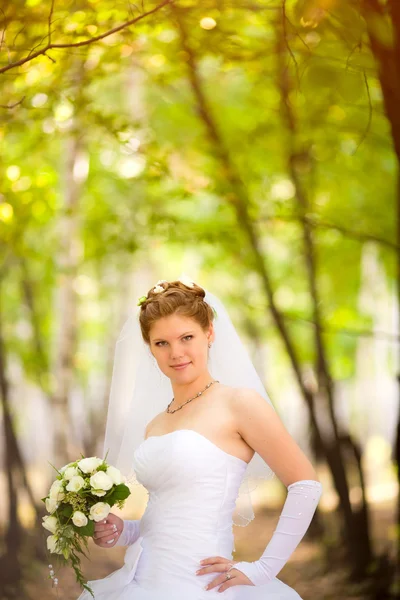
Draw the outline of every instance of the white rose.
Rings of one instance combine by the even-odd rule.
[[[47,537],[47,549],[52,553],[62,554],[62,552],[61,550],[57,550],[57,538],[55,535],[51,535]]]
[[[53,513],[56,509],[58,506],[57,500],[56,500],[53,498],[46,498],[45,503],[46,509],[49,513]]]
[[[77,492],[85,486],[85,480],[80,476],[74,476],[69,482],[67,486],[66,487],[67,491],[76,492]]]
[[[97,469],[103,462],[102,460],[96,457],[88,457],[90,458],[85,458],[81,460],[77,463],[82,472],[87,473],[91,473]]]
[[[46,516],[42,518],[42,526],[49,531],[54,534],[56,531],[58,527],[58,521],[56,517],[52,516]]]
[[[111,479],[115,485],[120,485],[122,482],[122,476],[120,471],[116,468],[112,466],[108,466],[106,473]]]
[[[86,526],[88,522],[88,518],[85,515],[85,514],[80,511],[75,511],[72,516],[72,520],[75,526],[80,527]]]
[[[65,465],[61,468],[59,470],[60,473],[63,474],[67,468],[74,464],[75,463],[71,462]]]
[[[111,506],[109,504],[101,502],[99,502],[92,506],[90,510],[90,514],[89,518],[94,521],[98,522],[106,518],[111,510]]]
[[[99,497],[105,496],[107,492],[103,490],[96,490],[92,489],[91,491],[93,495],[95,495]]]
[[[110,490],[113,485],[113,481],[110,476],[108,476],[104,471],[99,471],[90,477],[90,483],[91,487],[97,490]]]
[[[163,286],[157,285],[153,288],[153,293],[157,294],[163,292],[164,290]]]
[[[79,474],[79,472],[77,468],[75,467],[67,467],[63,474],[64,479],[67,480],[71,480],[72,478],[72,477],[80,475]]]
[[[65,496],[64,490],[63,488],[63,484],[61,480],[55,480],[51,486],[50,489],[49,493],[49,497],[57,501],[62,501]]]

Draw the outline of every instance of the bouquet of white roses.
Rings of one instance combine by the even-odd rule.
[[[43,518],[42,526],[53,534],[47,537],[47,547],[50,552],[61,555],[65,562],[73,567],[78,583],[93,595],[92,591],[85,580],[81,571],[79,554],[86,556],[84,548],[88,548],[88,538],[94,535],[94,522],[98,522],[107,518],[112,506],[116,505],[121,509],[130,493],[126,480],[116,468],[107,464],[105,460],[95,457],[86,458],[82,456],[80,460],[72,462],[57,470],[58,475],[55,481],[51,485],[48,496],[42,499],[49,514]]]

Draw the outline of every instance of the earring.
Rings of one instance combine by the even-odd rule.
[[[211,348],[212,344],[210,342],[208,345],[208,348]]]

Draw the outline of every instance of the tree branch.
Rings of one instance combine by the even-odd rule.
[[[18,101],[13,104],[9,105],[0,105],[0,108],[7,109],[12,109],[21,104],[24,100],[26,96],[22,96],[24,97],[22,99]]]
[[[99,35],[80,42],[60,44],[48,42],[44,48],[19,60],[0,68],[0,74],[1,74],[11,69],[22,65],[42,55],[44,55],[51,49],[75,48],[90,45],[99,41],[134,24],[148,16],[157,12],[165,6],[172,4],[174,0],[165,0],[153,9],[146,12],[139,16],[127,21],[122,24],[111,29]],[[47,37],[51,36],[50,31]]]
[[[52,0],[51,2],[51,6],[48,19],[48,44],[51,44],[51,36],[52,32],[51,31],[52,19],[54,8],[55,0]]]
[[[394,334],[384,331],[373,331],[366,329],[351,329],[344,327],[337,327],[324,323],[321,327],[321,329],[325,334],[342,335],[359,338],[363,337],[386,341],[396,343],[400,343],[400,334]],[[297,315],[282,311],[282,315],[285,320],[294,322],[298,324],[303,324],[309,326],[316,327],[316,323],[312,319],[308,319]]]
[[[355,155],[361,145],[365,140],[367,137],[371,127],[373,110],[372,101],[370,93],[370,90],[366,73],[364,70],[364,80],[368,99],[369,107],[368,119],[366,127],[356,148],[353,153],[353,155]]]
[[[277,221],[285,221],[289,222],[294,221],[299,221],[306,222],[311,227],[328,229],[337,231],[349,238],[362,242],[375,242],[397,252],[400,250],[399,244],[386,239],[372,234],[357,232],[338,224],[327,222],[304,215],[275,215],[273,216],[269,216],[260,219],[260,222]]]

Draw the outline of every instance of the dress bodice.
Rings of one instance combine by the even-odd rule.
[[[147,438],[135,451],[134,466],[138,481],[146,487],[149,493],[148,503],[140,524],[140,534],[143,538],[142,545],[146,560],[140,561],[135,576],[144,588],[148,584],[154,587],[154,577],[157,572],[157,580],[165,583],[173,578],[181,580],[187,578],[192,584],[201,559],[221,555],[232,559],[233,541],[232,517],[239,488],[248,463],[241,459],[225,452],[203,435],[193,430],[182,429],[166,434]],[[202,588],[214,578],[210,575],[196,578]]]
[[[229,588],[220,594],[217,587],[206,591],[205,586],[216,578],[217,574],[212,573],[195,576],[202,559],[217,556],[231,559],[233,547],[233,514],[237,497],[247,466],[247,462],[224,451],[203,435],[193,430],[182,429],[163,435],[149,437],[137,447],[133,459],[137,480],[146,487],[149,493],[148,503],[140,522],[140,536],[127,548],[123,567],[103,579],[89,582],[95,594],[95,600],[218,600],[302,600],[294,590],[276,578],[264,586],[237,585]],[[87,591],[83,592],[78,600],[91,600]]]

